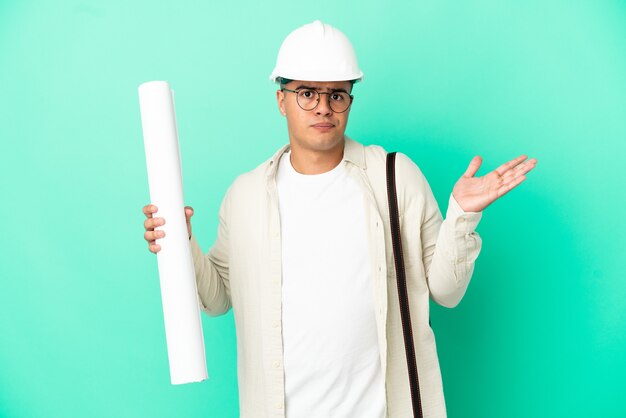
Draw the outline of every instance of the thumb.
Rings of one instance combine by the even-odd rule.
[[[190,218],[192,217],[194,213],[194,209],[190,206],[186,206],[185,209],[185,213],[186,219],[188,223],[190,222]]]
[[[479,156],[475,156],[471,161],[466,171],[463,176],[464,177],[473,177],[476,173],[480,167],[482,163],[482,158]]]
[[[191,222],[191,217],[193,216],[194,212],[193,208],[189,206],[185,206],[185,214],[189,238],[191,238],[192,231]]]

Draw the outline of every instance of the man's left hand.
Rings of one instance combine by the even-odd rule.
[[[475,156],[472,160],[463,176],[458,180],[453,189],[453,197],[465,212],[480,212],[496,200],[523,182],[526,178],[525,174],[532,170],[536,165],[537,161],[535,158],[528,160],[526,155],[522,155],[502,165],[493,171],[481,177],[474,177],[483,162],[481,156]]]

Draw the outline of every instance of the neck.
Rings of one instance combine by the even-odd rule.
[[[321,174],[329,171],[335,168],[341,161],[343,157],[344,145],[345,141],[342,141],[334,147],[328,150],[320,151],[301,148],[292,144],[291,149],[291,163],[294,169],[299,173],[308,175]]]

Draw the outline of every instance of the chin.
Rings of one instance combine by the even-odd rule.
[[[344,138],[343,134],[339,136],[335,135],[331,136],[323,136],[312,138],[306,142],[308,148],[317,151],[327,151],[331,150],[335,148],[339,145],[343,143]]]

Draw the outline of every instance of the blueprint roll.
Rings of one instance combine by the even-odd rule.
[[[197,382],[207,379],[206,357],[197,294],[195,275],[184,212],[181,163],[172,90],[166,81],[154,81],[141,84],[138,89],[151,203],[159,207],[156,216],[165,218],[166,224],[156,229],[165,231],[165,237],[157,241],[161,248],[157,255],[171,383],[178,384]]]

